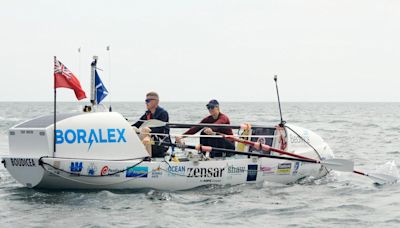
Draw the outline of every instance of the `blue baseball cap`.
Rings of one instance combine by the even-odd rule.
[[[219,106],[219,102],[217,100],[213,99],[211,100],[210,100],[206,106],[208,108],[213,108]]]

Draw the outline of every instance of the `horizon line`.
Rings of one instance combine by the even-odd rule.
[[[281,103],[400,103],[400,101],[281,101]],[[227,101],[221,100],[218,102],[235,103],[277,103],[277,101]],[[50,100],[43,101],[21,100],[12,101],[0,100],[0,102],[8,103],[11,102],[19,102],[17,103],[28,102],[36,103],[43,102],[54,102]],[[207,103],[207,101],[196,101],[198,100],[190,101],[162,101],[161,99],[160,103],[189,103],[187,102],[196,103]],[[141,101],[136,100],[130,101],[125,100],[122,100],[118,101],[106,101],[102,103],[121,103],[126,102],[139,103],[143,103],[142,99]],[[80,101],[57,101],[57,103],[84,103],[86,102]],[[88,104],[91,101],[87,101]]]

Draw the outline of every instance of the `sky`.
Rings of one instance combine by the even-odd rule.
[[[88,96],[90,92],[90,63],[93,55],[99,56],[98,67],[102,69],[99,73],[110,94],[105,101],[143,101],[146,92],[157,91],[162,101],[207,101],[213,98],[223,101],[277,101],[273,75],[278,75],[279,90],[282,102],[400,102],[400,0],[226,0],[176,1],[60,0],[0,0],[0,101],[53,101],[53,56],[57,56],[79,79]],[[57,89],[58,101],[76,101],[73,90]],[[105,50],[110,45],[110,51]]]

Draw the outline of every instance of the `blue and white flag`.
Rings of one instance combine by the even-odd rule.
[[[97,70],[95,70],[95,79],[96,97],[96,103],[98,104],[108,95],[108,91],[103,84],[97,72]]]

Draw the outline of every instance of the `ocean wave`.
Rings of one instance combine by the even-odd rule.
[[[400,219],[389,219],[391,220],[386,220],[385,223],[391,223],[400,224]]]
[[[24,119],[21,118],[13,117],[4,117],[0,116],[0,121],[9,122],[18,122]]]
[[[333,124],[338,123],[352,123],[350,121],[346,120],[332,120],[327,123]]]
[[[400,126],[396,127],[390,127],[383,130],[387,131],[395,131],[400,132]]]

